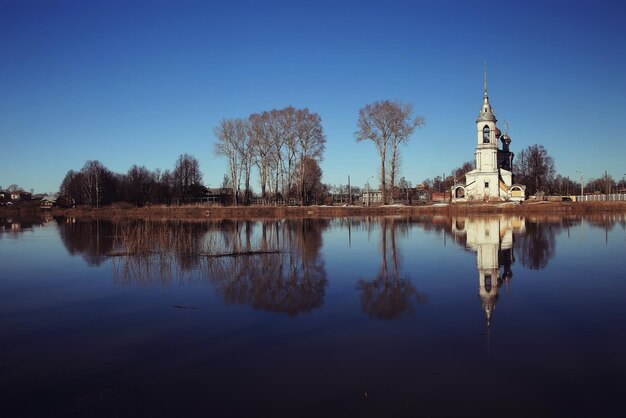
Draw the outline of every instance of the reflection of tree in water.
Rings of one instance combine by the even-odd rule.
[[[516,236],[514,243],[515,252],[520,263],[524,266],[531,269],[540,270],[546,267],[550,259],[554,256],[555,246],[555,234],[561,227],[561,225],[549,222],[542,222],[526,219],[525,224],[525,233]]]
[[[598,228],[603,229],[605,233],[605,239],[608,239],[608,233],[613,230],[614,227],[619,226],[623,229],[626,229],[626,215],[619,213],[603,213],[601,214],[593,214],[586,217],[590,226]]]
[[[113,249],[114,242],[113,225],[110,221],[92,220],[78,221],[72,218],[60,218],[58,221],[59,232],[61,239],[69,254],[74,255],[81,255],[88,264],[92,266],[96,266],[100,265],[106,260],[108,255]]]
[[[604,229],[607,234],[617,225],[624,225],[625,216],[623,214],[606,213],[602,214],[591,214],[580,217],[557,216],[533,219],[525,218],[526,228],[523,234],[516,235],[515,246],[516,255],[521,264],[527,268],[539,270],[545,268],[550,260],[555,254],[556,234],[565,228],[569,230],[569,228],[579,224],[583,221],[593,227]]]
[[[210,280],[227,303],[238,304],[248,304],[255,308],[294,315],[305,313],[322,306],[327,283],[326,272],[319,253],[322,243],[321,233],[328,224],[327,220],[299,219],[290,219],[279,221],[262,221],[259,242],[260,254],[235,257],[223,257],[208,259],[207,267]],[[228,241],[224,240],[234,252],[241,248],[251,249],[251,223],[246,223],[243,227],[243,238],[237,220],[231,228],[235,233],[227,234]],[[271,250],[280,250],[273,254]]]
[[[396,225],[394,220],[383,218],[381,222],[381,249],[382,261],[380,269],[374,280],[359,280],[357,287],[361,293],[361,309],[371,317],[389,320],[414,312],[416,304],[427,304],[427,295],[417,291],[407,276],[401,276],[399,271],[400,259],[396,246],[396,229],[400,226],[400,231],[405,233],[409,228],[404,222]],[[389,253],[388,255],[387,228],[390,221],[390,238]]]
[[[295,219],[257,222],[232,220],[211,221],[202,223],[134,221],[116,225],[115,242],[110,253],[113,257],[113,269],[116,282],[146,285],[157,284],[168,285],[176,277],[180,282],[212,284],[227,303],[248,304],[255,308],[295,315],[322,306],[327,282],[325,269],[319,253],[322,243],[321,232],[329,225],[327,220]]]
[[[113,257],[113,268],[115,281],[128,285],[132,283],[144,285],[151,285],[157,283],[167,285],[176,277],[180,280],[190,280],[197,279],[202,262],[201,256],[213,251],[206,239],[206,235],[210,228],[209,224],[205,222],[173,221],[154,221],[134,220],[120,223],[115,225],[115,250],[109,254]]]

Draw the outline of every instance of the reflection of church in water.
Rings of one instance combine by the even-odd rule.
[[[511,280],[513,275],[510,265],[515,261],[513,250],[513,233],[525,233],[525,222],[523,218],[514,218],[494,217],[484,218],[458,217],[452,219],[452,233],[458,241],[465,241],[466,248],[476,253],[479,282],[479,297],[489,326],[497,300],[500,287]]]

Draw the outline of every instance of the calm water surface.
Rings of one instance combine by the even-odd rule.
[[[458,217],[313,219],[256,221],[148,222],[77,221],[72,219],[0,220],[0,415],[4,416],[94,416],[101,417],[202,416],[341,417],[554,416],[615,416],[626,411],[626,215],[602,215],[585,218]]]

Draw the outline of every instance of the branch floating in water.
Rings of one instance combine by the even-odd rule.
[[[215,254],[209,253],[199,253],[198,255],[217,258],[222,257],[230,257],[245,256],[252,255],[273,254],[277,254],[282,252],[278,250],[272,250],[270,251],[247,251],[228,253],[219,253]]]

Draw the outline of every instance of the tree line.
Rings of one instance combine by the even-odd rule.
[[[265,204],[328,204],[333,202],[332,194],[351,195],[345,201],[349,203],[355,188],[323,184],[321,164],[326,146],[326,138],[320,116],[307,108],[299,109],[292,106],[255,113],[243,118],[224,118],[214,129],[216,140],[213,151],[215,156],[226,159],[227,170],[221,189],[229,189],[228,198],[223,203],[250,205],[255,197],[251,183],[253,171],[257,173],[261,193],[255,201]],[[89,161],[79,171],[69,170],[60,187],[59,203],[67,206],[86,205],[97,207],[117,202],[125,202],[137,206],[152,204],[192,203],[207,196],[197,158],[183,153],[177,159],[173,170],[149,170],[144,166],[133,165],[125,174],[114,173],[97,160]],[[407,144],[416,129],[424,125],[425,119],[421,116],[413,116],[413,105],[398,101],[380,100],[363,106],[359,111],[355,136],[357,142],[372,141],[380,159],[380,168],[378,172],[379,187],[371,188],[382,191],[382,202],[386,204],[409,195],[412,184],[403,177],[399,181],[401,162],[401,146]],[[543,145],[534,144],[520,151],[513,162],[514,183],[525,185],[527,194],[578,194],[580,183],[556,173],[554,160]],[[445,175],[423,180],[422,185],[427,189],[448,193],[454,184],[464,181],[465,174],[475,168],[473,161],[467,161]],[[606,193],[626,189],[623,179],[617,182],[606,174],[588,182],[584,188],[589,192],[600,191]]]
[[[117,202],[125,202],[140,207],[149,203],[165,204],[170,205],[175,199],[180,202],[190,202],[205,196],[207,190],[202,183],[202,176],[197,159],[189,154],[181,154],[177,159],[173,170],[162,171],[158,169],[152,171],[143,166],[134,165],[124,174],[114,173],[97,160],[87,161],[80,171],[69,170],[61,184],[58,201],[61,205],[70,207],[84,205],[95,207],[105,206]]]
[[[333,202],[332,193],[339,190],[343,195],[343,187],[323,184],[320,164],[326,147],[326,139],[319,115],[308,110],[289,107],[254,113],[245,118],[224,118],[214,129],[216,140],[213,154],[226,160],[227,168],[222,187],[230,189],[230,203],[249,205],[253,196],[251,178],[253,170],[257,170],[261,192],[259,197],[264,204],[279,203],[308,205]],[[179,156],[174,170],[151,170],[134,165],[124,174],[114,173],[97,160],[87,161],[80,171],[69,170],[60,187],[59,202],[65,206],[88,205],[96,207],[117,202],[125,202],[138,206],[150,203],[170,205],[173,201],[191,202],[206,195],[197,159],[187,154]],[[355,136],[358,141],[372,140],[381,158],[380,181],[385,204],[389,190],[393,201],[400,164],[400,145],[405,144],[416,128],[423,125],[424,118],[412,116],[413,106],[396,101],[383,100],[364,106],[360,111]],[[406,188],[410,183],[402,178],[399,186]]]

